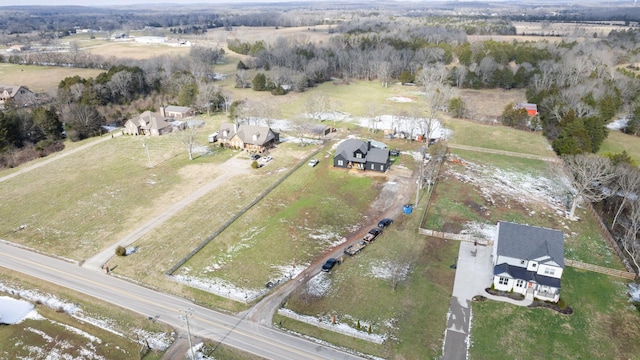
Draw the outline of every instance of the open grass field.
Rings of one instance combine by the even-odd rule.
[[[220,174],[215,165],[229,158],[214,152],[200,156],[190,162],[185,149],[180,143],[179,134],[175,133],[166,136],[149,138],[121,136],[100,143],[85,151],[79,152],[6,181],[0,187],[3,204],[0,208],[2,234],[3,238],[49,253],[77,260],[85,259],[127,234],[165,209],[178,199],[182,198],[205,179],[212,179]],[[143,141],[147,144],[153,169],[148,167]],[[202,139],[206,138],[206,134],[201,134]]]
[[[311,147],[302,147],[292,144],[282,144],[270,154],[274,159],[263,167],[243,176],[234,178],[217,188],[170,219],[161,227],[139,239],[134,245],[139,247],[140,251],[131,256],[111,259],[110,265],[116,268],[113,272],[174,292],[183,291],[204,304],[236,311],[241,308],[241,304],[191,288],[185,288],[174,282],[168,282],[164,274],[168,270],[233,216],[241,210],[317,148]],[[250,254],[250,259],[246,258],[246,247],[238,236],[264,229],[265,224],[272,223],[273,214],[265,210],[275,205],[282,206],[281,200],[270,195],[269,200],[263,201],[236,222],[194,258],[195,264],[189,261],[181,272],[196,275],[207,272],[204,268],[213,262],[212,257],[222,257],[227,263],[224,270],[230,274],[223,279],[235,282],[239,286],[262,287],[274,269],[257,268],[251,271],[253,266],[240,267],[235,265],[255,262],[265,264],[269,259],[258,260],[255,253]],[[259,233],[263,238],[260,247],[272,245],[280,239],[283,235],[270,233],[269,238]],[[227,150],[221,155],[226,157],[237,156],[249,167],[251,162],[247,155],[237,155],[236,151]],[[242,251],[234,252],[235,247]],[[257,235],[254,241],[261,239]]]
[[[468,89],[460,89],[457,94],[465,103],[469,118],[477,122],[500,123],[500,117],[506,106],[510,103],[518,104],[526,101],[525,91],[522,89],[515,89],[507,91],[500,89],[486,89],[482,90]]]
[[[625,150],[634,161],[640,165],[640,137],[630,135],[617,131],[611,130],[608,136],[603,143],[598,153],[600,155],[604,155],[608,153],[618,154]]]
[[[377,239],[356,256],[346,258],[344,262],[329,273],[316,276],[310,283],[316,283],[315,287],[300,290],[289,299],[284,306],[299,313],[322,319],[329,324],[334,314],[340,323],[345,323],[355,329],[360,320],[363,332],[368,332],[368,324],[372,324],[372,333],[387,336],[386,341],[380,346],[345,335],[319,329],[304,323],[278,315],[273,321],[283,327],[383,358],[404,359],[431,359],[440,355],[455,271],[449,267],[457,258],[459,243],[435,239],[428,239],[418,235],[415,230],[425,205],[424,196],[412,215],[402,215]],[[393,280],[389,276],[389,264],[404,264],[403,275],[398,277],[397,288],[393,290]]]
[[[99,43],[95,43],[95,39],[91,41],[94,42],[89,46],[83,48],[83,50],[89,53],[106,57],[126,58],[138,60],[144,59],[148,59],[164,55],[188,55],[190,48],[185,46],[181,47],[175,46],[171,46],[164,44],[147,44],[131,42],[125,42],[103,41]],[[83,46],[81,42],[79,46]]]
[[[480,124],[458,119],[447,119],[444,124],[445,128],[451,129],[452,135],[448,141],[453,144],[457,144],[504,151],[550,157],[554,157],[555,155],[547,139],[539,132],[529,132],[499,125],[490,125]]]
[[[44,357],[55,358],[56,354],[72,355],[76,358],[87,358],[88,354],[109,359],[160,359],[163,351],[151,351],[142,358],[141,345],[136,342],[136,333],[141,338],[148,337],[150,343],[154,343],[153,338],[171,340],[171,328],[156,322],[152,322],[144,317],[120,308],[74,292],[52,286],[48,283],[0,267],[1,283],[10,288],[36,290],[40,295],[55,294],[58,303],[73,307],[76,314],[73,316],[57,307],[48,306],[46,301],[35,305],[35,309],[41,317],[27,319],[17,324],[0,326],[0,357],[4,359],[33,358],[34,354]],[[0,296],[12,296],[1,291]],[[55,304],[52,300],[48,303]]]
[[[476,360],[489,359],[493,360],[508,359],[639,359],[640,345],[637,340],[640,336],[640,314],[628,301],[626,294],[626,283],[620,279],[600,274],[577,270],[569,267],[563,272],[562,297],[575,312],[571,315],[562,315],[551,310],[539,308],[533,309],[493,301],[473,302],[473,313],[470,358]]]
[[[96,69],[69,68],[57,67],[50,67],[27,65],[21,65],[6,63],[0,63],[0,84],[20,85],[27,86],[31,91],[39,93],[47,93],[55,96],[55,92],[60,81],[67,77],[78,75],[84,78],[95,77],[104,71]]]

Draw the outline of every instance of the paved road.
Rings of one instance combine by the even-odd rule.
[[[30,275],[85,294],[150,317],[158,317],[158,320],[177,328],[183,328],[183,323],[179,318],[181,309],[193,308],[193,316],[190,321],[192,335],[213,340],[232,347],[269,359],[293,359],[297,360],[312,359],[361,359],[363,358],[340,351],[242,319],[210,310],[196,305],[185,299],[157,292],[99,272],[13,246],[0,240],[0,266]]]

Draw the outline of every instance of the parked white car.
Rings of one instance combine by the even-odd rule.
[[[315,159],[313,159],[309,161],[308,165],[311,167],[315,167],[319,162],[319,160]]]

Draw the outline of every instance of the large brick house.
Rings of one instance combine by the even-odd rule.
[[[239,125],[230,123],[223,123],[218,133],[217,138],[220,142],[222,146],[236,148],[246,150],[250,152],[262,152],[276,145],[279,141],[279,133],[275,132],[270,128],[265,126],[259,126],[243,124]]]

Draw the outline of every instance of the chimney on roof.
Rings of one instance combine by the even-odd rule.
[[[256,133],[252,136],[254,143],[257,143],[259,135],[257,134],[259,133]]]
[[[164,106],[160,106],[160,114],[162,117],[166,117],[165,107]]]
[[[367,151],[371,150],[371,141],[369,141],[371,140],[367,141]]]
[[[234,133],[237,133],[238,129],[238,125],[236,121],[234,121]]]

